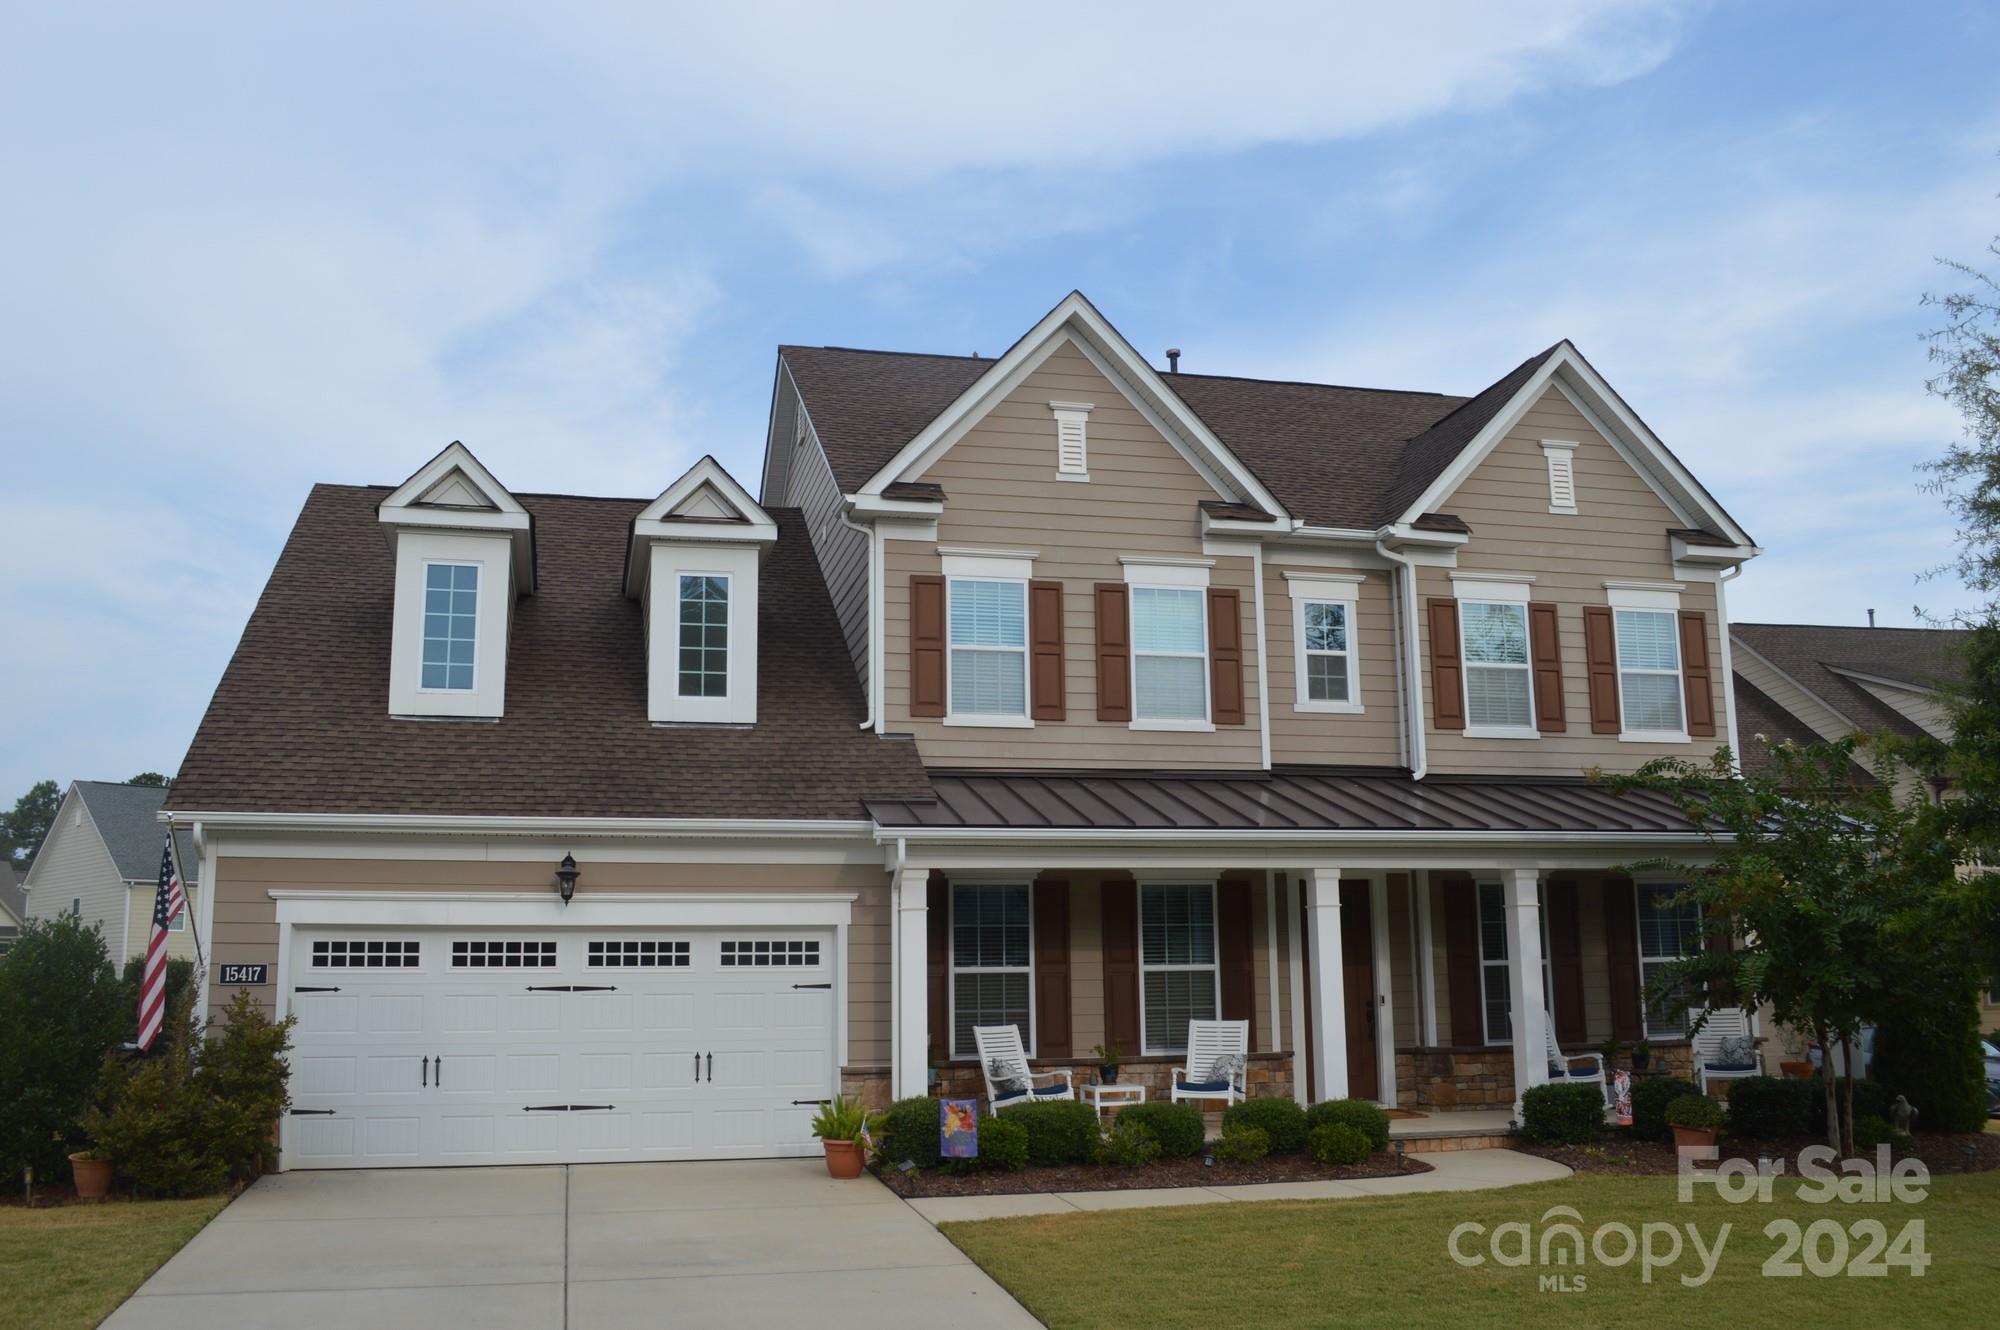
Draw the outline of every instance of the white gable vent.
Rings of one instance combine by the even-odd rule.
[[[1068,402],[1051,402],[1050,406],[1057,424],[1058,476],[1063,479],[1088,480],[1087,443],[1087,419],[1093,404]]]
[[[1578,444],[1568,441],[1543,440],[1541,445],[1547,466],[1550,496],[1550,512],[1556,514],[1576,514],[1577,506],[1574,471],[1574,453]]]

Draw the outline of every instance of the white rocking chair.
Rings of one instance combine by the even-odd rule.
[[[1022,1103],[1075,1099],[1072,1072],[1066,1069],[1040,1073],[1031,1072],[1017,1025],[974,1027],[973,1033],[984,1079],[988,1102],[992,1112]],[[1036,1078],[1059,1078],[1059,1084],[1036,1085]]]
[[[1554,1030],[1553,1015],[1545,1012],[1545,1033],[1549,1083],[1574,1084],[1597,1084],[1608,1109],[1611,1105],[1604,1060],[1601,1054],[1566,1055],[1559,1047]],[[1591,1069],[1577,1070],[1571,1064],[1586,1061],[1595,1064]]]
[[[1706,1094],[1710,1080],[1734,1080],[1760,1075],[1762,1070],[1755,1046],[1755,1032],[1752,1020],[1742,1008],[1720,1008],[1707,1011],[1705,1020],[1691,1038],[1694,1068],[1698,1085]],[[1731,1055],[1739,1054],[1747,1047],[1748,1057],[1726,1056],[1723,1047],[1725,1040],[1744,1040],[1745,1044],[1730,1049]],[[1703,1015],[1702,1009],[1688,1009],[1690,1030]]]
[[[1192,1020],[1189,1025],[1187,1066],[1174,1070],[1170,1094],[1172,1102],[1187,1100],[1221,1100],[1225,1108],[1247,1097],[1246,1089],[1249,1024],[1246,1020],[1223,1021]],[[1218,1069],[1217,1062],[1229,1058],[1229,1066]]]

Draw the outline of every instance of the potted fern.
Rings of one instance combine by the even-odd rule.
[[[863,1164],[862,1138],[867,1114],[859,1101],[845,1096],[837,1096],[821,1105],[811,1124],[812,1134],[822,1140],[829,1175],[837,1179],[859,1178]]]
[[[1673,1130],[1677,1150],[1715,1145],[1724,1118],[1721,1108],[1704,1094],[1681,1095],[1668,1104],[1664,1117]]]
[[[1099,1061],[1099,1072],[1102,1083],[1108,1085],[1117,1084],[1120,1060],[1120,1051],[1117,1044],[1113,1043],[1095,1045],[1093,1051]]]

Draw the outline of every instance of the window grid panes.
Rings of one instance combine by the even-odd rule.
[[[1459,605],[1462,630],[1467,722],[1469,727],[1532,729],[1526,604],[1462,601]]]
[[[317,939],[312,944],[312,967],[317,968],[371,968],[394,969],[414,968],[419,964],[420,944],[413,940],[375,939]]]
[[[1216,1019],[1219,1010],[1214,887],[1208,884],[1147,884],[1140,887],[1142,999],[1144,1010],[1143,1043],[1147,1052],[1177,1052],[1186,1050],[1189,1021]]]
[[[1337,601],[1306,601],[1302,609],[1307,693],[1308,700],[1326,702],[1352,702],[1349,634],[1351,605]]]
[[[820,964],[820,943],[815,940],[726,940],[721,943],[720,964],[724,967],[742,968],[761,967],[812,967]]]
[[[1208,717],[1204,593],[1199,589],[1135,587],[1131,594],[1135,718],[1205,722]]]
[[[456,940],[452,941],[451,962],[452,968],[554,968],[556,964],[556,943],[552,940]]]
[[[1683,702],[1676,617],[1669,612],[1620,609],[1615,612],[1623,726],[1627,731],[1677,733],[1683,729]]]
[[[684,697],[722,698],[728,695],[729,579],[721,575],[680,575],[678,695]]]
[[[681,968],[690,965],[690,943],[685,941],[622,939],[618,940],[592,940],[587,943],[586,965],[591,968]]]
[[[1680,884],[1636,883],[1640,965],[1646,1035],[1651,1037],[1684,1035],[1688,1026],[1686,1012],[1691,1000],[1685,987],[1677,987],[1656,998],[1651,987],[1656,974],[1669,963],[1698,951],[1701,945],[1699,907],[1692,901],[1673,903],[1683,888]]]
[[[952,1048],[954,1057],[976,1056],[974,1026],[1014,1025],[1020,1030],[1025,1049],[1034,1049],[1031,1005],[1032,921],[1031,890],[1025,883],[990,885],[954,885],[951,890]]]
[[[1504,884],[1497,882],[1478,883],[1478,902],[1484,1027],[1487,1044],[1505,1044],[1511,1042],[1511,993],[1508,976],[1508,940]],[[1552,974],[1546,910],[1538,908],[1538,921],[1541,939],[1543,1003],[1546,1011],[1553,1011]]]
[[[469,690],[474,687],[477,603],[479,567],[475,565],[433,563],[426,566],[425,610],[421,668],[421,686],[426,689]]]
[[[1026,585],[1019,581],[954,579],[949,583],[950,683],[950,713],[964,715],[1026,716]]]

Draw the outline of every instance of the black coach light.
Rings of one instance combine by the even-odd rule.
[[[561,899],[566,904],[570,902],[574,894],[577,880],[580,874],[575,860],[572,854],[566,853],[557,869],[558,889]]]

